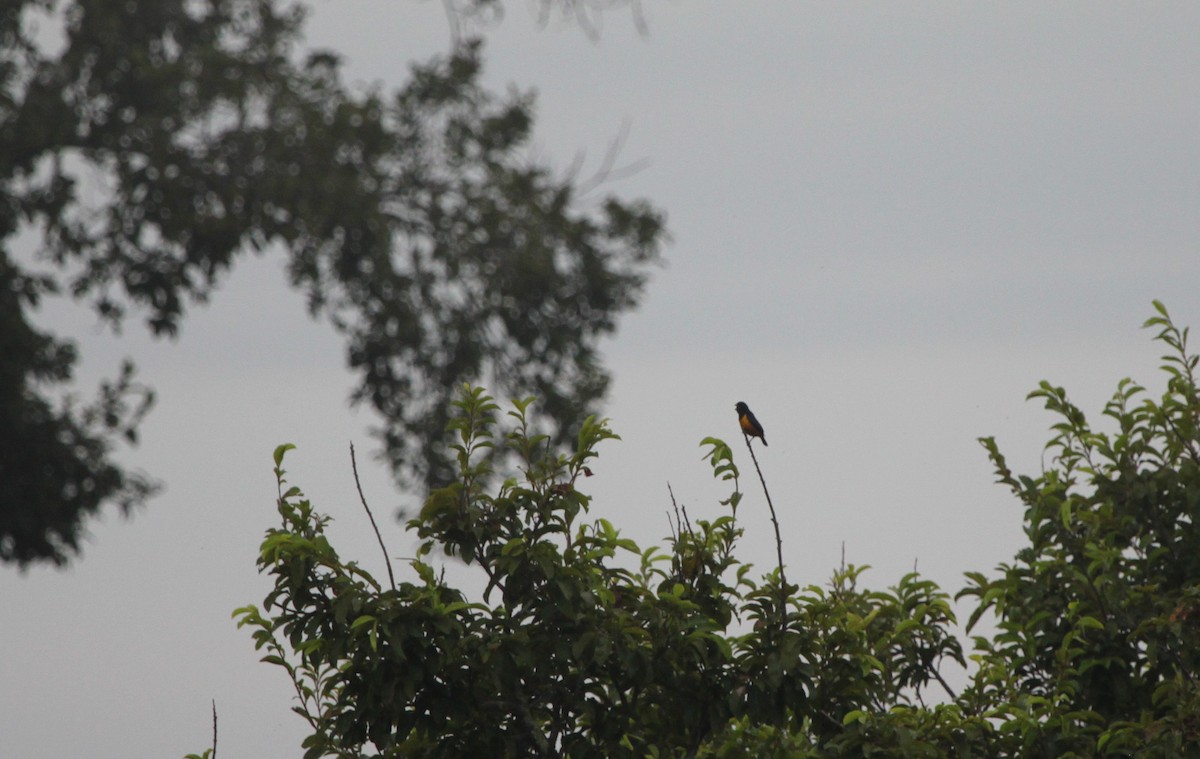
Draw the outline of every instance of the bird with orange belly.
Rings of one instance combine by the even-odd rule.
[[[745,402],[738,402],[734,408],[737,412],[741,428],[746,435],[750,437],[757,437],[762,440],[764,446],[768,446],[762,426],[758,421]]]

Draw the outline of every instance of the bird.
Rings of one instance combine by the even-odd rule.
[[[746,403],[739,401],[735,407],[738,414],[740,426],[745,434],[752,437],[757,437],[761,439],[764,446],[768,446],[764,433],[763,428],[753,413],[749,408]]]

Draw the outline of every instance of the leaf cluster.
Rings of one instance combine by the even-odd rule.
[[[1155,302],[1156,315],[1145,323],[1169,350],[1161,365],[1167,379],[1165,392],[1157,400],[1130,379],[1123,380],[1102,412],[1114,430],[1097,430],[1061,388],[1044,382],[1028,397],[1039,400],[1060,419],[1046,448],[1053,466],[1036,477],[1013,475],[993,439],[982,439],[1000,480],[1023,504],[1028,545],[994,577],[971,572],[961,596],[977,599],[968,630],[987,614],[994,615],[999,632],[990,638],[975,637],[979,675],[964,699],[1002,723],[997,735],[1009,749],[1031,756],[1065,756],[1136,750],[1142,756],[1176,755],[1200,736],[1195,708],[1199,634],[1196,600],[1200,581],[1200,537],[1195,528],[1200,511],[1200,408],[1195,375],[1197,359],[1187,348],[1188,329],[1175,327],[1161,303]]]

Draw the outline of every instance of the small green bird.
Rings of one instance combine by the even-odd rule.
[[[757,437],[761,439],[764,446],[768,446],[764,433],[763,428],[745,402],[738,402],[735,407],[738,414],[740,426],[745,434],[752,437]]]

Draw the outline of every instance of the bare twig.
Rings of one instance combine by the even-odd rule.
[[[389,578],[391,589],[396,591],[396,584],[390,558],[385,546],[375,519],[368,505],[362,490],[359,475],[357,471],[356,459],[354,446],[352,442],[350,445],[350,452],[352,463],[352,468],[356,486],[362,504],[367,513],[383,554]]]
[[[441,0],[449,28],[451,48],[457,50],[477,30],[497,25],[503,16],[503,7],[498,4],[473,2],[472,0]]]
[[[641,0],[538,0],[538,23],[544,27],[548,24],[556,9],[566,21],[574,21],[593,43],[600,39],[603,23],[603,13],[622,6],[629,6],[633,24],[638,34],[644,38],[649,36],[649,30]]]
[[[746,443],[756,470],[760,479],[769,508],[776,538],[777,550],[777,556],[781,588],[780,592],[781,598],[780,614],[781,620],[786,618],[786,606],[788,591],[782,554],[782,543],[781,532],[775,510],[766,485],[764,476],[753,449],[750,436],[744,433]]]
[[[217,755],[217,740],[218,736],[217,713],[215,705],[215,699],[212,699],[212,706],[213,728],[212,748],[212,752],[209,759],[216,759]]]
[[[831,579],[830,585],[832,596],[840,602],[843,602],[842,589],[845,583],[846,567],[846,561],[845,540],[841,540],[841,553],[839,569]]]
[[[443,6],[449,28],[452,48],[458,48],[462,40],[461,22],[460,21],[452,0],[443,0]]]
[[[672,538],[677,543],[682,539],[684,522],[680,512],[680,508],[673,493],[670,483],[668,481],[668,490],[674,511],[674,522],[672,522],[670,513],[668,513],[668,520],[671,527]]]
[[[622,123],[617,135],[611,140],[598,168],[591,176],[585,179],[577,176],[583,164],[583,155],[578,153],[567,177],[577,181],[575,193],[577,198],[583,198],[607,182],[622,179],[640,172],[650,164],[649,159],[644,158],[622,167],[616,167],[616,162],[622,151],[631,129],[631,122],[627,117]]]

